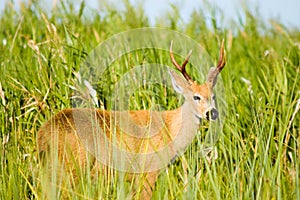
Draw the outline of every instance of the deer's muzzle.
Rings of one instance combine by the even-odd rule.
[[[206,119],[209,120],[216,120],[217,119],[219,115],[217,110],[214,108],[212,108],[212,109],[206,112]]]

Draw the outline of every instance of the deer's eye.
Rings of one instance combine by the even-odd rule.
[[[216,96],[214,95],[213,94],[212,98],[215,102],[216,99]]]
[[[193,97],[195,101],[200,101],[201,99],[201,97],[196,95],[194,96]]]

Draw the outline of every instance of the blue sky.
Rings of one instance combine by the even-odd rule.
[[[232,19],[237,20],[238,16],[242,14],[242,9],[243,4],[248,5],[252,10],[258,8],[261,17],[265,20],[272,18],[278,20],[288,27],[296,27],[300,30],[300,0],[261,0],[263,1],[255,0],[246,0],[242,1],[238,0],[207,0],[214,6],[222,8],[226,18],[225,21]],[[138,0],[130,0],[131,3],[135,4],[139,2],[143,2],[144,7],[146,14],[149,18],[152,25],[154,24],[155,19],[166,14],[171,8],[170,4],[176,5],[180,7],[180,12],[183,22],[187,22],[189,19],[189,14],[195,9],[203,8],[204,4],[204,0]],[[101,3],[105,2],[109,2],[114,5],[118,6],[122,0],[87,0],[86,3],[89,6],[97,9]],[[57,2],[60,0],[43,0],[48,3],[47,7],[51,8],[53,2]],[[10,0],[0,0],[0,11],[2,11],[5,3]],[[21,0],[14,0],[17,5]],[[80,0],[76,0],[75,2],[80,2]],[[208,11],[208,18],[210,17]]]

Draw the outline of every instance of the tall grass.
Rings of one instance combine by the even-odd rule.
[[[221,76],[225,85],[228,109],[223,130],[216,145],[218,158],[209,160],[200,153],[201,134],[206,134],[205,128],[200,129],[199,134],[185,154],[160,175],[154,194],[154,199],[300,199],[299,164],[300,124],[299,110],[300,98],[300,30],[292,30],[275,21],[265,24],[252,13],[245,10],[246,20],[238,25],[233,23],[229,28],[219,29],[222,25],[216,21],[206,22],[203,10],[194,11],[188,24],[182,25],[175,11],[160,21],[158,25],[181,31],[189,35],[203,45],[212,57],[218,54],[218,45],[221,38],[225,38],[228,63]],[[23,3],[19,12],[15,11],[11,5],[7,5],[0,17],[0,52],[0,136],[1,140],[0,151],[1,156],[0,179],[0,199],[36,199],[67,197],[71,199],[124,199],[132,186],[130,182],[120,182],[117,175],[111,177],[108,185],[101,176],[95,183],[86,172],[75,187],[70,183],[51,185],[39,162],[36,150],[36,133],[42,124],[61,109],[71,107],[72,86],[75,79],[74,72],[78,71],[81,63],[92,49],[100,42],[119,32],[138,27],[149,26],[148,20],[141,8],[136,9],[126,1],[124,10],[120,12],[110,7],[105,7],[107,15],[103,16],[94,11],[87,16],[85,6],[82,2],[79,10],[74,9],[74,5],[61,3],[50,13],[40,8],[37,1],[28,5]],[[108,86],[100,83],[99,97],[104,102]],[[143,109],[148,106],[137,98],[135,107]],[[157,61],[157,54],[152,52],[147,54],[149,60]],[[168,109],[178,106],[175,101],[165,102]],[[164,64],[172,66],[167,55],[162,54]],[[164,98],[156,92],[157,98]],[[113,79],[107,83],[114,84]]]

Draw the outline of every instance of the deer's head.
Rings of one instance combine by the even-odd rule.
[[[182,79],[176,72],[170,71],[171,78],[174,89],[185,97],[185,103],[189,105],[195,117],[199,119],[216,120],[219,115],[215,105],[215,97],[213,93],[213,89],[216,83],[218,75],[224,67],[226,63],[226,60],[224,46],[224,40],[222,43],[220,50],[220,55],[218,63],[216,67],[213,67],[209,70],[205,84],[199,84],[192,80],[190,76],[186,73],[185,67],[191,55],[192,51],[190,51],[188,55],[184,61],[182,65],[180,65],[175,61],[172,50],[172,41],[170,47],[170,55],[172,62],[177,69],[181,72],[185,79]]]

